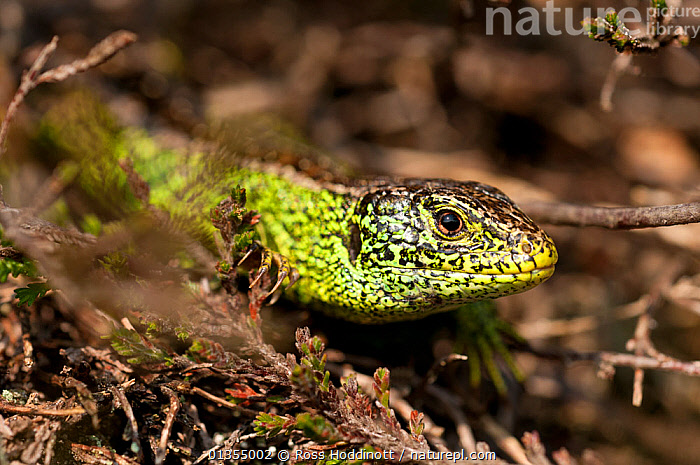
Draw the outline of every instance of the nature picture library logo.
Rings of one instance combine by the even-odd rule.
[[[655,2],[656,6],[642,10],[632,7],[625,7],[618,11],[611,8],[596,8],[594,17],[592,8],[564,8],[556,7],[553,0],[548,0],[542,10],[532,7],[522,7],[514,13],[506,7],[486,8],[486,35],[494,35],[494,25],[502,25],[503,35],[537,35],[546,34],[555,36],[563,34],[576,35],[591,34],[591,23],[594,31],[609,28],[614,29],[625,28],[625,33],[635,37],[668,35],[683,36],[694,39],[700,31],[700,7],[677,7],[669,6],[663,1]],[[689,18],[697,18],[696,24],[679,25],[670,23],[676,18],[685,18],[687,23]],[[563,18],[563,31],[561,28]]]

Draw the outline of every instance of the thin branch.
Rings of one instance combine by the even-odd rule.
[[[436,360],[428,371],[424,377],[424,384],[430,384],[434,383],[440,373],[450,364],[454,362],[463,362],[468,360],[468,357],[465,355],[455,353],[451,353],[451,354]]]
[[[46,82],[60,82],[74,75],[81,73],[98,66],[107,61],[120,51],[136,41],[137,37],[134,33],[124,30],[120,30],[111,34],[93,47],[85,58],[75,60],[72,62],[47,71],[41,74],[37,81],[37,85]]]
[[[84,408],[80,407],[65,409],[50,409],[39,407],[31,407],[14,405],[0,400],[0,411],[21,415],[35,415],[42,416],[63,417],[75,415],[82,415],[87,413]]]
[[[683,361],[670,357],[666,356],[659,358],[629,354],[609,352],[599,352],[595,357],[599,362],[608,364],[612,366],[628,366],[637,369],[655,369],[657,370],[682,373],[686,375],[700,377],[700,361]]]
[[[167,444],[170,437],[176,416],[176,415],[180,408],[180,402],[175,392],[169,388],[161,385],[161,389],[169,398],[169,406],[161,435],[160,440],[156,454],[155,461],[156,465],[162,464],[164,462],[167,452]]]
[[[528,351],[540,357],[555,360],[559,360],[569,363],[580,361],[585,362],[594,362],[599,364],[603,370],[607,373],[614,374],[614,367],[626,366],[627,367],[643,369],[652,369],[663,371],[681,373],[690,376],[700,377],[700,360],[694,361],[683,361],[665,355],[659,358],[648,356],[640,356],[633,354],[606,351],[592,352],[581,352],[573,350],[557,350],[555,351],[539,350],[529,347]],[[613,369],[611,373],[606,369]]]
[[[111,34],[92,48],[86,57],[58,67],[39,74],[49,58],[57,48],[58,37],[54,36],[51,42],[44,47],[28,71],[24,72],[19,87],[10,104],[0,127],[0,156],[4,151],[5,142],[10,124],[19,107],[28,93],[40,84],[48,82],[60,82],[76,74],[84,72],[103,63],[113,57],[116,53],[134,42],[138,36],[131,32],[122,30]]]
[[[20,85],[13,98],[8,108],[0,128],[0,155],[4,152],[5,139],[11,122],[17,110],[27,94],[38,85],[38,80],[39,74],[48,59],[57,47],[58,37],[54,36],[51,42],[44,47],[37,58],[29,69],[23,73]]]
[[[618,80],[623,73],[631,67],[632,58],[632,54],[618,54],[612,63],[605,79],[600,95],[600,106],[603,111],[608,112],[612,111],[613,107],[612,102],[612,97]]]
[[[663,270],[661,278],[657,280],[648,295],[648,304],[643,314],[639,317],[633,338],[627,341],[627,351],[634,351],[636,356],[648,356],[660,361],[664,361],[670,358],[662,354],[656,350],[651,340],[651,328],[655,311],[660,307],[663,300],[663,292],[671,286],[683,269],[683,262],[677,260]],[[633,393],[633,398],[632,402],[634,406],[640,406],[643,398],[643,388],[644,372],[642,368],[637,367],[634,372]]]
[[[229,408],[233,410],[241,410],[240,406],[208,392],[198,387],[194,386],[189,389],[191,393],[197,394],[214,403],[220,406]]]
[[[131,449],[132,451],[137,450],[137,454],[139,461],[143,461],[143,451],[140,445],[138,430],[138,424],[136,420],[131,406],[121,386],[113,386],[109,386],[109,390],[112,394],[114,403],[120,405],[126,416],[129,422],[130,434],[128,439],[130,439],[132,444]]]
[[[562,203],[534,202],[521,203],[521,206],[532,218],[541,223],[559,225],[582,226],[596,226],[611,229],[637,229],[653,227],[670,226],[700,222],[700,202],[673,205],[646,207],[602,207],[584,206]]]
[[[490,415],[484,413],[479,419],[484,429],[495,442],[502,449],[517,463],[523,465],[533,465],[528,459],[525,450],[517,439],[513,436]]]
[[[539,319],[535,321],[522,323],[516,326],[517,331],[525,340],[542,339],[572,335],[594,330],[604,324],[609,324],[611,319],[622,320],[640,316],[653,310],[657,307],[661,297],[667,300],[676,301],[671,293],[673,289],[678,286],[680,281],[673,282],[682,271],[681,265],[678,260],[673,260],[662,277],[658,280],[658,284],[647,293],[639,297],[636,301],[618,306],[608,313],[608,317],[596,316],[585,316],[572,318],[550,319]]]

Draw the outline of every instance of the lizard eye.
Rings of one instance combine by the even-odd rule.
[[[459,215],[453,211],[444,209],[437,212],[437,225],[440,232],[446,236],[452,238],[458,235],[464,227],[464,223]]]

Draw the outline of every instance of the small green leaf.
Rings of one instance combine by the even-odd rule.
[[[253,422],[255,432],[259,435],[269,437],[276,436],[284,430],[288,432],[293,429],[296,423],[295,419],[289,417],[276,415],[263,412],[259,414]]]
[[[173,359],[168,353],[161,349],[149,344],[135,331],[124,328],[114,330],[110,337],[112,346],[117,353],[123,356],[128,357],[127,361],[132,364],[159,363],[171,364]]]
[[[0,283],[4,283],[10,275],[17,277],[21,275],[24,275],[32,277],[36,275],[36,271],[33,265],[30,261],[23,259],[20,261],[9,258],[0,259]],[[2,245],[6,245],[4,240]]]
[[[33,305],[36,300],[44,296],[50,289],[46,284],[42,282],[32,283],[28,284],[26,288],[17,288],[13,291],[15,292],[15,297],[19,300],[19,304],[29,306]]]

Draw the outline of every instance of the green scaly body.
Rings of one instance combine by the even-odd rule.
[[[233,125],[219,130],[220,137],[205,149],[186,155],[156,148],[148,137],[119,129],[93,100],[81,95],[46,116],[41,134],[83,167],[77,183],[105,202],[105,209],[133,210],[138,208],[119,173],[115,173],[118,159],[128,155],[151,188],[150,203],[169,213],[175,224],[206,245],[213,246],[213,231],[208,211],[227,195],[236,183],[248,189],[248,208],[261,212],[260,234],[265,245],[287,256],[303,277],[290,291],[297,300],[346,319],[367,323],[374,323],[417,318],[431,313],[453,309],[472,301],[489,299],[524,291],[546,280],[552,273],[558,256],[550,238],[497,189],[479,183],[440,180],[375,178],[353,180],[321,167],[317,156],[304,159],[256,140],[261,135],[239,134]]]

